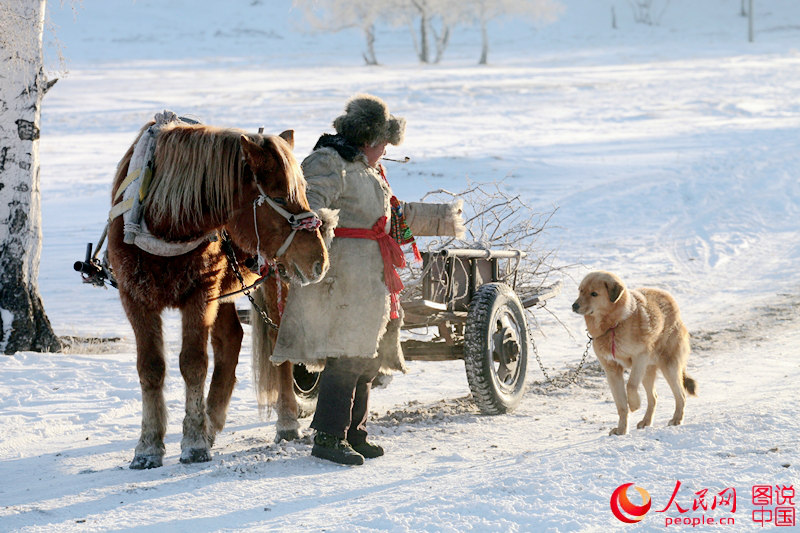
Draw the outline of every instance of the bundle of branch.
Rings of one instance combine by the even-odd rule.
[[[554,274],[564,268],[555,265],[555,251],[545,249],[537,243],[558,208],[545,212],[537,212],[518,195],[510,194],[502,181],[487,183],[468,183],[467,190],[455,193],[443,189],[427,192],[420,201],[442,203],[463,200],[466,234],[463,239],[448,237],[418,237],[417,242],[421,251],[437,252],[445,248],[462,248],[506,250],[517,249],[524,253],[516,270],[516,292],[521,295],[536,293],[540,287],[553,283]],[[409,262],[409,268],[400,273],[406,287],[403,299],[422,298],[422,280],[426,272],[421,263]]]

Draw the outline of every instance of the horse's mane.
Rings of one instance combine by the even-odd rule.
[[[305,186],[302,171],[288,144],[278,137],[253,134],[237,129],[226,129],[203,125],[176,125],[164,127],[158,135],[154,163],[155,171],[150,189],[143,203],[143,207],[153,219],[168,222],[173,228],[186,223],[197,224],[207,215],[218,221],[224,221],[229,217],[235,205],[243,183],[253,178],[247,167],[239,140],[242,134],[261,145],[274,156],[278,166],[277,172],[285,174],[288,181],[288,199],[292,202],[304,196]]]

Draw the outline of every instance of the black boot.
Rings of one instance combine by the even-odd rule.
[[[346,440],[333,435],[318,431],[314,438],[314,444],[311,453],[312,456],[332,461],[333,462],[346,465],[363,465],[364,461],[364,456],[354,450]]]
[[[382,447],[378,445],[370,443],[366,441],[366,440],[360,443],[352,444],[352,448],[358,453],[362,455],[366,459],[376,458],[384,455],[384,451]]]

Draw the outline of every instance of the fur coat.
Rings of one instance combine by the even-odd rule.
[[[334,238],[329,247],[330,269],[321,282],[301,287],[291,287],[271,361],[276,364],[288,361],[304,364],[312,370],[320,370],[326,358],[350,357],[367,358],[380,357],[382,373],[405,369],[399,334],[402,318],[390,320],[390,300],[383,276],[384,266],[378,243],[372,240],[353,238]],[[307,182],[307,196],[312,209],[328,208],[339,210],[338,227],[370,229],[381,216],[390,217],[391,190],[375,168],[369,167],[365,156],[360,154],[351,162],[344,159],[332,147],[316,149],[301,163]]]

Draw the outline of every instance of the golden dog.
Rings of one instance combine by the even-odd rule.
[[[606,374],[619,416],[619,424],[609,434],[624,435],[627,431],[628,408],[633,412],[640,407],[641,402],[638,390],[640,383],[644,384],[648,402],[644,417],[637,425],[637,429],[651,425],[657,397],[654,387],[657,370],[661,370],[675,397],[675,411],[668,425],[680,425],[683,419],[686,394],[695,395],[696,381],[686,374],[686,366],[690,350],[688,331],[681,320],[677,304],[670,294],[662,290],[651,288],[629,290],[615,274],[599,271],[588,274],[579,285],[579,296],[572,306],[573,311],[583,316],[597,357]],[[630,368],[627,387],[624,382],[623,371]]]

